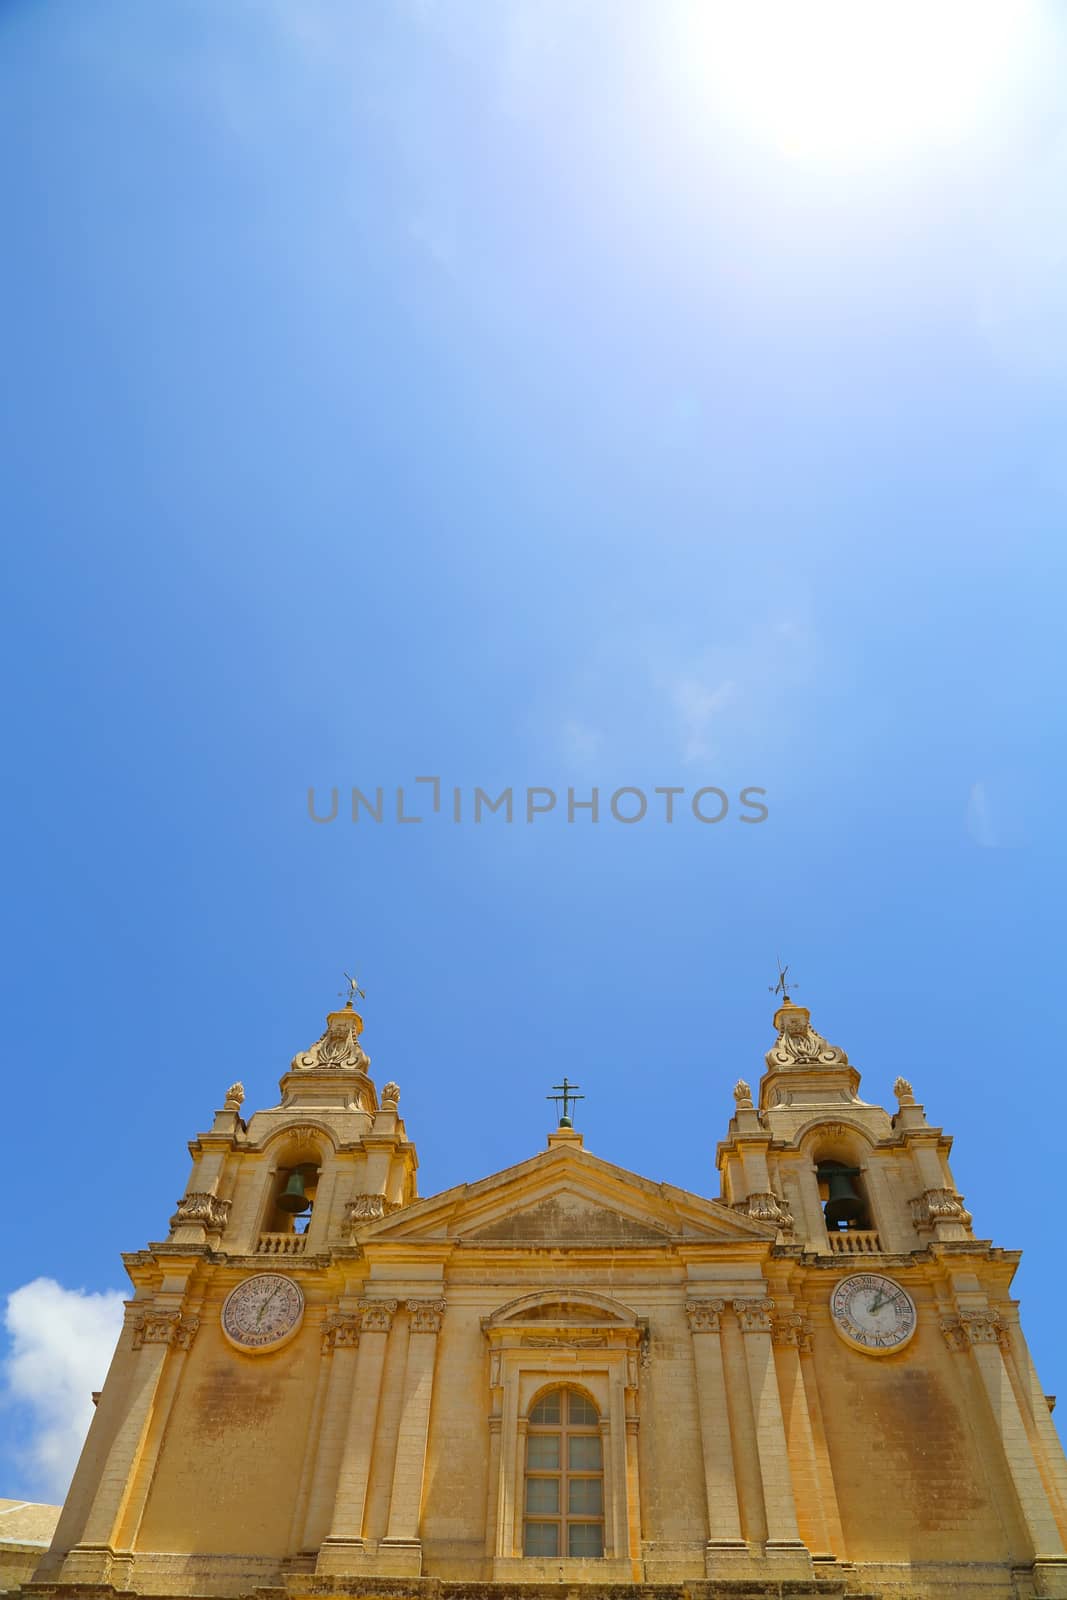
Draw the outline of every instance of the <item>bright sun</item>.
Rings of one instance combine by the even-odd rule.
[[[793,155],[844,162],[880,157],[967,133],[996,105],[1032,31],[1036,0],[695,0],[686,8],[679,38],[685,74],[703,96],[712,96],[716,113]]]

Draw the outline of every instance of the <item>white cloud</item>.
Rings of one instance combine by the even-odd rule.
[[[11,1292],[6,1303],[5,1323],[11,1347],[2,1364],[4,1405],[19,1409],[26,1419],[25,1436],[17,1455],[32,1485],[32,1491],[58,1503],[64,1497],[93,1414],[91,1392],[102,1387],[122,1322],[123,1296],[118,1290],[99,1293],[66,1289],[52,1279],[39,1278]]]
[[[671,685],[671,695],[682,738],[682,758],[685,763],[707,759],[717,753],[711,735],[718,716],[735,698],[735,683],[728,679],[713,685],[698,676],[683,675]]]

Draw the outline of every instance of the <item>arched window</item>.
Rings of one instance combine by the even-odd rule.
[[[319,1167],[313,1162],[305,1162],[290,1166],[280,1167],[275,1180],[273,1194],[268,1210],[268,1228],[270,1232],[304,1234],[308,1228],[318,1187]]]
[[[816,1160],[816,1173],[827,1231],[871,1230],[871,1211],[864,1185],[861,1169],[829,1158]]]
[[[599,1413],[590,1400],[573,1389],[558,1389],[542,1396],[529,1411],[526,1450],[524,1555],[542,1557],[599,1557],[604,1554],[603,1465]]]

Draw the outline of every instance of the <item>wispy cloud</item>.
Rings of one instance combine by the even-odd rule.
[[[669,691],[682,742],[682,760],[686,763],[710,758],[717,753],[715,738],[716,726],[721,714],[736,697],[736,686],[732,678],[712,684],[699,676],[683,675],[675,680]]]
[[[21,1442],[16,1451],[16,1464],[25,1472],[28,1492],[58,1503],[64,1498],[93,1413],[91,1393],[102,1386],[122,1322],[123,1296],[118,1290],[99,1293],[67,1289],[51,1279],[39,1278],[13,1291],[7,1299],[4,1319],[11,1346],[2,1363],[3,1388],[0,1394],[4,1407],[21,1414]]]

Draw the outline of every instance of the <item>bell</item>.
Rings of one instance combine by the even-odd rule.
[[[852,1184],[852,1178],[858,1175],[859,1169],[830,1165],[819,1168],[817,1174],[819,1181],[827,1183],[829,1192],[824,1208],[824,1215],[828,1228],[846,1227],[864,1217],[865,1213],[864,1203]]]
[[[305,1193],[303,1177],[299,1170],[293,1170],[290,1175],[286,1187],[279,1197],[277,1203],[280,1210],[294,1215],[308,1210],[311,1203]]]

